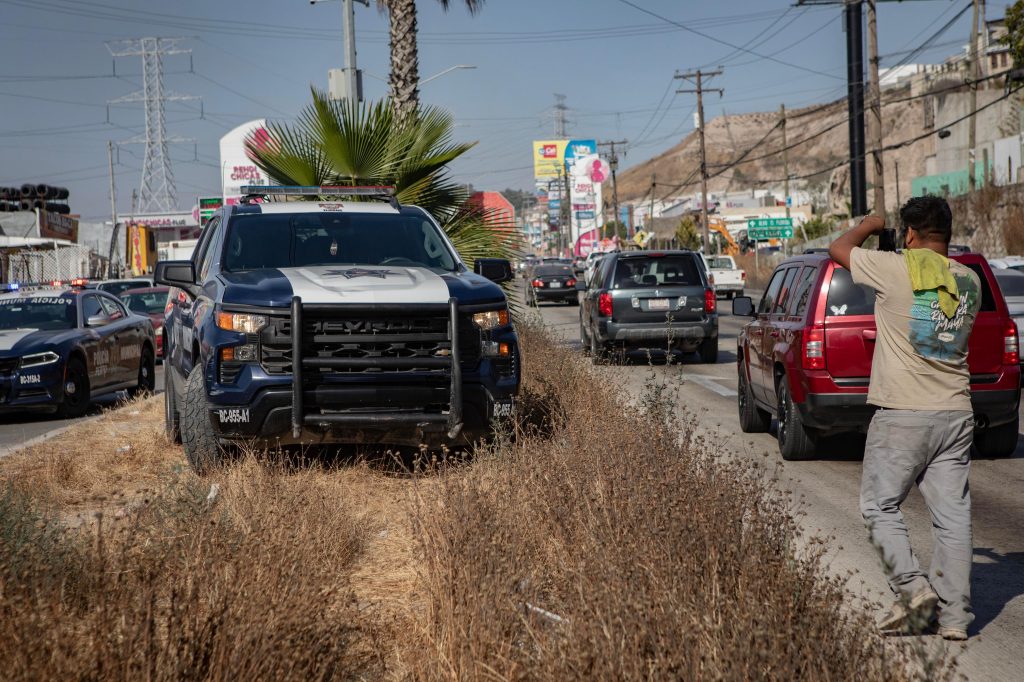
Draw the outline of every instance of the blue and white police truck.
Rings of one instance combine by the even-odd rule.
[[[189,461],[200,474],[221,463],[232,446],[242,443],[266,446],[349,443],[436,447],[468,444],[491,434],[493,419],[511,414],[520,383],[519,348],[505,293],[498,284],[512,279],[511,263],[503,259],[477,259],[472,270],[466,266],[434,218],[420,207],[399,205],[390,188],[246,186],[242,203],[223,207],[208,223],[190,260],[157,262],[154,281],[174,288],[164,328],[166,431],[183,445]]]

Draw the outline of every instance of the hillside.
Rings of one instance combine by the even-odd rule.
[[[777,153],[782,147],[781,128],[775,128],[780,116],[777,111],[719,116],[708,120],[706,138],[710,191],[738,191],[781,186],[784,174],[782,155]],[[804,176],[843,162],[849,154],[846,99],[787,112],[787,134],[790,178]],[[699,192],[699,139],[695,129],[675,146],[618,174],[619,199],[624,203],[650,201],[652,177],[656,177],[655,200]],[[885,153],[886,202],[890,211],[896,207],[895,163],[899,164],[901,198],[910,197],[910,178],[925,174],[925,157],[934,152],[934,138],[929,137],[915,144]],[[884,141],[886,145],[916,137],[924,128],[923,100],[915,99],[908,101],[895,101],[883,106]],[[793,187],[820,191],[824,200],[830,182],[838,183],[829,200],[832,211],[844,212],[848,186],[848,173],[845,163],[836,170],[793,181]],[[886,100],[901,100],[909,95],[909,89],[885,91]],[[731,168],[724,168],[756,145],[744,161]],[[873,181],[869,158],[867,173],[869,189]]]

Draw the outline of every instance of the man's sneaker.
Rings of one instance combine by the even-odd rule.
[[[929,585],[915,593],[907,603],[903,598],[894,603],[889,612],[879,623],[879,628],[883,633],[902,634],[921,631],[928,627],[938,601],[938,596]]]
[[[964,641],[968,639],[968,636],[966,628],[954,627],[945,627],[939,626],[938,633],[944,640],[959,641]]]

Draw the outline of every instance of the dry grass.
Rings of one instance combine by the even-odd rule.
[[[718,456],[654,389],[627,412],[618,393],[537,329],[523,328],[525,380],[520,421],[470,462],[444,464],[413,475],[387,462],[304,463],[287,467],[252,456],[204,480],[186,468],[180,450],[163,439],[159,399],[134,404],[0,463],[7,486],[0,493],[0,671],[19,679],[663,679],[911,679],[914,675],[901,654],[884,645],[860,610],[843,607],[847,596],[813,553],[799,551],[787,501],[758,466]],[[950,671],[941,662],[927,661],[923,675],[939,679]]]

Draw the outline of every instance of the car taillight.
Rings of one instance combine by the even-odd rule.
[[[1014,322],[1011,320],[1007,322],[1004,334],[1004,344],[1003,365],[1016,365],[1020,362],[1018,330]]]
[[[818,370],[825,368],[824,340],[824,330],[818,326],[805,331],[803,341],[803,369]]]
[[[707,313],[714,313],[717,308],[717,300],[715,291],[711,288],[706,288],[704,297],[705,311]]]
[[[566,287],[574,287],[576,284],[576,279],[570,279],[565,282]]]
[[[536,279],[532,281],[532,286],[535,288],[542,288],[544,285],[543,281],[539,280],[540,279]]]
[[[600,293],[598,301],[598,310],[600,316],[612,316],[612,296],[608,293]]]
[[[747,274],[744,269],[741,272],[741,280],[744,281],[745,281],[747,277]]]

